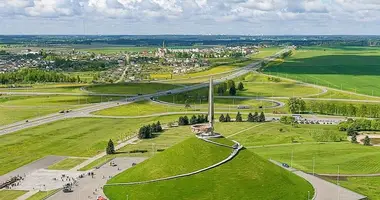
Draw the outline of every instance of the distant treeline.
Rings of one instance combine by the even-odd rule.
[[[27,83],[34,83],[41,82],[39,83],[48,82],[80,82],[79,77],[78,78],[69,76],[62,73],[54,72],[50,71],[46,71],[35,69],[24,69],[16,72],[12,72],[4,73],[0,74],[0,84],[6,84]]]
[[[380,105],[374,104],[352,104],[336,102],[324,102],[314,101],[306,102],[301,99],[291,98],[288,102],[288,108],[291,113],[306,113],[310,112],[315,113],[329,115],[337,115],[353,117],[361,117],[380,118]]]

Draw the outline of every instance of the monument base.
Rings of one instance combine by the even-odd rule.
[[[214,132],[213,127],[208,123],[206,124],[199,124],[191,126],[192,132],[196,134],[197,136],[205,138],[216,138],[223,137],[219,134]]]

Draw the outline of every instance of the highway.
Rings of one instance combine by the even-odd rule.
[[[176,94],[181,93],[198,89],[208,87],[208,83],[201,83],[199,84],[193,85],[155,93],[132,97],[128,97],[125,99],[116,101],[93,104],[93,105],[83,108],[74,110],[68,113],[62,114],[58,113],[45,116],[25,121],[18,122],[0,127],[0,136],[36,126],[70,118],[83,117],[89,116],[90,113],[105,109],[127,104],[138,101],[147,100],[151,99],[152,97],[165,96],[163,95]],[[259,68],[262,62],[267,62],[275,59],[283,53],[292,49],[286,48],[273,55],[260,61],[254,62],[222,78],[214,80],[214,85],[239,77],[246,74]],[[68,94],[66,93],[33,93],[33,92],[29,94],[39,95],[52,94]],[[12,92],[13,94],[17,94],[24,95],[28,93],[20,92],[21,93]],[[104,96],[109,96],[112,94],[97,94]],[[85,95],[94,95],[92,92]],[[11,94],[6,92],[4,93]],[[76,95],[78,94],[72,93]]]

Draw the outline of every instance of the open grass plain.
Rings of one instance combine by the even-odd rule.
[[[282,63],[265,68],[265,73],[280,76],[314,84],[326,86],[369,95],[380,96],[380,86],[377,84],[380,80],[380,68],[377,66],[380,61],[380,48],[376,47],[302,47],[292,52],[294,53]]]

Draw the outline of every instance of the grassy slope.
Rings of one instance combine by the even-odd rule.
[[[344,180],[340,181],[340,185],[347,188],[362,194],[366,195],[371,200],[380,200],[380,192],[379,188],[380,182],[380,177],[351,177],[346,180],[347,181]]]
[[[84,92],[80,90],[81,87],[86,86],[88,85],[86,84],[73,84],[67,83],[67,84],[61,83],[63,84],[44,84],[20,85],[25,87],[15,88],[0,87],[0,91],[3,92],[37,92],[64,93],[82,93]]]
[[[321,90],[317,88],[300,85],[296,83],[270,83],[263,84],[252,82],[247,82],[243,83],[244,87],[244,91],[238,91],[237,94],[239,96],[253,96],[276,97],[282,97],[305,96],[310,95],[317,94],[321,92]]]
[[[27,199],[28,200],[42,200],[46,198],[48,196],[56,192],[56,190],[52,190],[50,191],[46,191],[48,192],[42,191],[38,192],[32,196]]]
[[[307,191],[313,191],[312,187],[304,180],[272,164],[247,150],[243,150],[231,161],[221,166],[193,176],[167,181],[155,183],[130,186],[105,186],[105,194],[111,199],[115,200],[122,199],[128,194],[129,198],[142,200],[149,199],[196,199],[200,200],[211,199],[225,199],[223,200],[235,199],[303,199],[307,197]],[[143,179],[147,177],[157,177],[157,174],[173,174],[173,172],[184,172],[193,170],[200,166],[209,164],[208,162],[229,153],[224,151],[222,147],[215,146],[196,139],[192,138],[147,161],[133,168],[122,173],[109,182],[131,181],[138,179]],[[166,172],[169,169],[173,171]]]
[[[365,94],[372,94],[372,90],[374,90],[374,95],[380,96],[380,86],[377,84],[380,80],[380,69],[378,64],[380,61],[380,48],[374,48],[344,47],[338,48],[310,47],[308,48],[303,48],[295,51],[294,55],[281,64],[272,66],[266,69],[266,73],[270,73],[276,75],[318,84],[351,91],[355,91]]]
[[[285,162],[290,164],[292,151],[293,153],[293,167],[309,172],[312,172],[313,164],[313,157],[315,157],[315,173],[328,173],[337,174],[337,169],[339,164],[341,174],[357,174],[380,173],[380,163],[377,161],[380,159],[379,148],[377,147],[366,147],[362,145],[345,142],[345,143],[312,144],[306,144],[287,146],[268,147],[256,148],[253,151],[266,158],[271,158],[281,162]]]
[[[26,193],[27,193],[27,191],[11,190],[0,190],[0,200],[14,200]]]
[[[64,120],[24,130],[6,135],[0,136],[0,147],[3,151],[0,152],[0,175],[2,175],[17,168],[48,155],[56,155],[86,157],[93,156],[104,150],[109,139],[113,139],[115,143],[119,138],[124,138],[128,135],[135,133],[141,125],[155,122],[159,120],[163,123],[177,119],[179,116],[168,116],[168,117],[136,119],[108,119],[86,118],[81,118]]]
[[[163,91],[178,88],[178,86],[170,84],[150,83],[125,83],[123,84],[114,84],[96,85],[90,86],[86,88],[88,91],[97,93],[116,94],[129,94],[133,95],[140,94],[147,94],[154,93],[158,91]]]
[[[48,167],[48,169],[55,170],[68,170],[78,165],[87,160],[88,159],[74,158],[67,158],[63,160]]]

